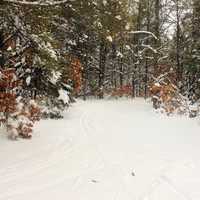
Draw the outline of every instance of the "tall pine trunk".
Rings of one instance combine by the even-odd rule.
[[[155,31],[155,35],[157,38],[157,40],[155,40],[155,48],[157,51],[157,52],[154,57],[154,70],[153,70],[155,74],[157,67],[158,69],[159,62],[158,64],[159,57],[158,50],[160,46],[160,0],[155,0],[155,9],[154,7],[155,11],[155,28],[154,33]]]
[[[146,59],[145,57],[145,92],[144,90],[145,100],[148,96],[148,76],[149,68],[148,51],[147,51],[145,55]],[[147,20],[146,18],[147,24],[147,28],[146,28],[149,33],[150,31],[150,4],[149,0],[148,0],[147,11]],[[149,45],[149,41],[147,38],[147,45]]]
[[[99,72],[100,70],[99,75],[99,93],[98,95],[100,99],[103,99],[104,95],[104,87],[105,73],[106,65],[107,49],[106,44],[104,40],[102,38],[100,45],[99,60]]]
[[[180,57],[180,41],[181,43],[180,36],[180,15],[179,0],[176,0],[176,61],[177,69],[176,74],[177,72],[177,83],[181,83],[180,82],[182,78],[182,71]]]

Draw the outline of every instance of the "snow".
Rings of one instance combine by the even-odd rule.
[[[128,22],[125,27],[125,30],[129,30],[130,28],[130,24]]]
[[[154,39],[158,40],[159,39],[155,36],[156,35],[151,32],[147,31],[131,31],[128,33],[133,34],[144,34],[151,35]]]
[[[10,45],[7,49],[7,51],[12,51],[12,47]]]
[[[118,15],[114,17],[117,18],[115,19],[122,20],[121,16],[119,15]]]
[[[53,70],[51,75],[52,75],[50,78],[50,82],[55,85],[56,85],[56,84],[61,77],[61,73],[54,70]]]
[[[161,86],[159,82],[156,82],[154,85],[158,87],[160,87]]]
[[[107,36],[106,38],[109,42],[113,42],[113,38],[111,36]]]
[[[107,0],[103,0],[103,5],[106,6],[107,4]]]
[[[63,101],[64,104],[68,104],[69,102],[69,97],[68,92],[62,89],[61,89],[57,92],[59,92],[59,96],[58,99]]]
[[[36,42],[38,46],[38,50],[39,49],[46,52],[50,57],[56,61],[58,60],[57,52],[55,50],[50,42],[46,42],[42,40],[42,38],[37,35],[33,34],[31,34],[31,39],[35,42]],[[39,57],[37,55],[35,58],[36,60],[33,62],[41,62]],[[49,39],[51,39],[50,36]]]
[[[48,120],[38,123],[35,132],[34,137],[30,140],[9,141],[4,134],[0,134],[0,200],[42,200],[46,199],[51,200],[59,199],[82,200],[200,200],[200,174],[199,170],[200,166],[200,125],[198,120],[175,116],[169,117],[155,113],[149,103],[137,98],[136,100],[90,100],[85,102],[79,101],[75,104],[67,111],[63,120]]]
[[[27,86],[29,86],[31,82],[31,76],[29,76],[26,78],[26,82]]]
[[[117,51],[117,57],[123,58],[123,54],[119,51]]]

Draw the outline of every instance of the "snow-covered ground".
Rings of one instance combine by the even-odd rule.
[[[8,140],[4,134],[0,134],[0,200],[113,200],[200,200],[200,124],[197,120],[187,119],[183,117],[167,117],[154,113],[151,105],[141,100],[106,100],[102,101],[94,100],[84,102],[80,101],[72,106],[63,120],[53,121],[43,121],[38,124],[35,130],[35,134],[31,140],[20,140],[15,142]]]

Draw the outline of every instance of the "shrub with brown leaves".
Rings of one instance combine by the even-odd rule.
[[[111,92],[111,96],[114,97],[131,97],[133,93],[133,90],[131,85],[124,85],[124,86],[117,88],[112,91]]]
[[[150,89],[152,97],[153,106],[155,109],[159,109],[163,112],[167,113],[168,115],[174,113],[183,114],[188,112],[189,110],[188,102],[186,98],[180,94],[180,93],[177,87],[171,83],[154,83],[151,87]]]
[[[31,135],[33,131],[33,127],[34,123],[40,119],[40,117],[41,113],[39,108],[35,102],[33,100],[29,99],[25,99],[21,97],[17,96],[17,92],[21,85],[21,81],[18,80],[14,69],[6,69],[4,70],[0,70],[0,123],[6,126],[8,133],[10,138],[15,139],[18,137],[27,138],[31,138]]]

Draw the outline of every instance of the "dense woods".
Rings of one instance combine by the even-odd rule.
[[[74,97],[80,97],[86,99],[91,96],[101,99],[108,96],[113,97],[120,97],[125,96],[133,98],[137,97],[152,98],[154,108],[170,114],[175,112],[195,117],[198,113],[200,93],[200,0],[194,0],[77,0],[61,0],[57,1],[49,0],[1,0],[0,5],[0,113],[0,122],[6,125],[12,138],[20,136],[29,138],[32,131],[33,123],[41,118],[62,118],[62,111],[74,101]]]

